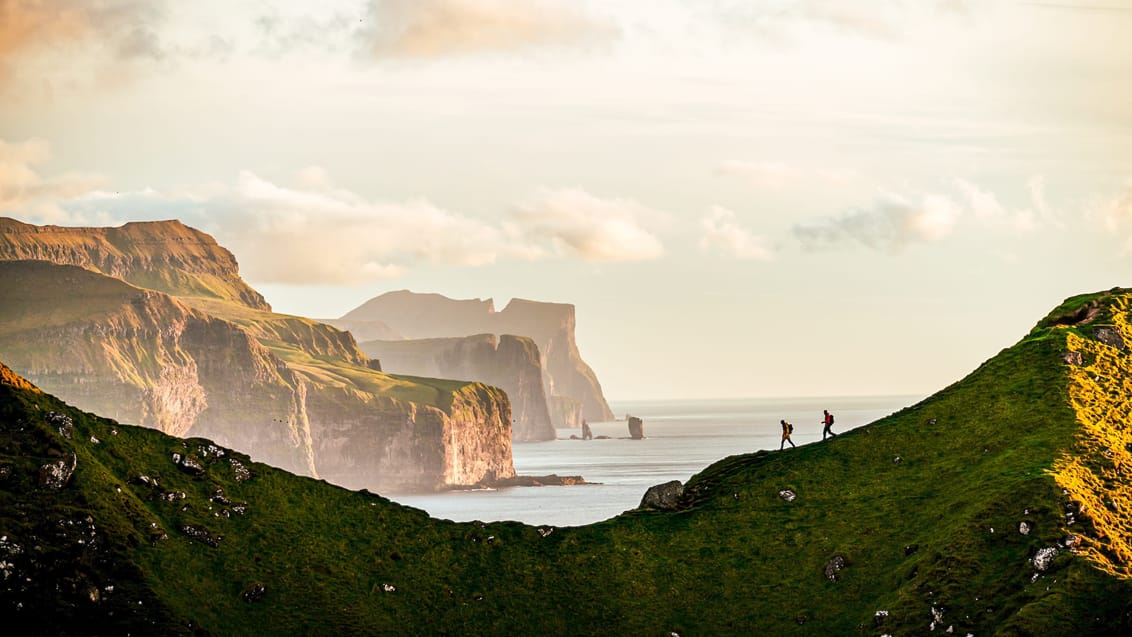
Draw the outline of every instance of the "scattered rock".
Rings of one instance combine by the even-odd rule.
[[[0,465],[0,480],[5,480],[12,475],[12,467],[9,465]]]
[[[1038,550],[1032,560],[1034,568],[1039,572],[1046,572],[1050,567],[1053,560],[1058,554],[1058,549],[1055,547],[1045,547]]]
[[[944,609],[937,607],[933,605],[930,609],[932,620],[929,626],[930,630],[934,631],[938,625],[942,625],[944,617]]]
[[[248,468],[243,465],[240,461],[235,458],[229,458],[229,461],[232,467],[234,475],[234,479],[238,482],[244,482],[252,478],[251,473]]]
[[[839,574],[847,565],[846,559],[840,555],[835,555],[828,562],[824,569],[824,574],[827,579],[832,582],[837,582],[839,578]]]
[[[1065,353],[1062,357],[1065,363],[1076,366],[1083,366],[1084,363],[1082,353],[1074,351]]]
[[[1120,333],[1115,329],[1111,327],[1098,327],[1093,330],[1093,335],[1098,341],[1122,351],[1125,349],[1125,343]]]
[[[181,527],[182,532],[189,536],[193,540],[206,544],[214,548],[218,547],[219,542],[222,538],[219,536],[213,536],[211,532],[199,525],[186,524]]]
[[[899,464],[903,462],[903,458],[899,456],[895,456],[893,460],[894,465],[895,464]]]
[[[684,491],[683,484],[677,480],[673,480],[668,482],[650,487],[644,495],[640,504],[639,508],[645,508],[663,510],[677,510],[679,507],[679,503]]]
[[[396,586],[388,583],[383,583],[382,586],[383,591],[387,593],[391,593],[396,592],[397,589]]]
[[[643,439],[645,438],[643,421],[641,418],[633,416],[627,416],[627,420],[630,437],[635,440]]]
[[[927,420],[927,424],[930,425],[936,425],[937,423],[937,418],[931,418]]]
[[[93,434],[90,438],[90,442],[93,444],[100,444],[101,441],[96,437]]]
[[[55,461],[42,466],[40,470],[40,482],[43,487],[54,489],[61,489],[69,480],[76,468],[77,464],[77,455],[73,452],[68,452],[65,456]]]
[[[778,494],[781,498],[787,502],[792,502],[796,499],[797,495],[793,490],[789,489],[783,489],[778,492]]]
[[[241,598],[246,602],[252,603],[260,601],[266,595],[266,588],[262,583],[255,582],[245,587],[241,594]]]
[[[186,455],[174,454],[175,461],[178,467],[187,474],[198,476],[204,473],[206,469],[202,463],[191,456]],[[180,456],[179,463],[175,458]]]
[[[919,550],[918,544],[912,544],[904,546],[904,556],[910,556]]]
[[[555,531],[554,527],[548,526],[541,526],[536,529],[540,536],[544,538],[549,536]]]
[[[1072,549],[1080,545],[1081,541],[1079,537],[1071,534],[1065,537],[1061,542],[1064,547],[1068,549]]]
[[[1028,535],[1032,529],[1032,525],[1026,521],[1021,521],[1018,528],[1020,534],[1024,535]]]
[[[44,418],[57,429],[60,435],[69,440],[73,439],[73,421],[69,416],[52,411],[48,411]]]

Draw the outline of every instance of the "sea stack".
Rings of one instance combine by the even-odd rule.
[[[643,421],[641,418],[629,415],[627,418],[629,432],[631,439],[638,440],[645,438]]]

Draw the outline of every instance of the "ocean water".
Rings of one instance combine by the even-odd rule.
[[[609,401],[618,421],[590,423],[594,436],[609,435],[611,440],[570,440],[568,436],[581,434],[579,429],[558,429],[559,440],[513,445],[516,473],[528,475],[580,475],[593,484],[565,486],[519,487],[434,494],[393,496],[394,500],[426,511],[434,517],[459,521],[515,520],[531,524],[573,526],[604,520],[637,506],[648,487],[672,480],[684,481],[724,456],[779,447],[781,431],[779,420],[783,418],[796,425],[792,438],[798,446],[820,442],[822,409],[829,409],[835,416],[834,433],[842,432],[869,423],[919,401],[918,395],[877,397],[642,401]],[[644,419],[645,440],[629,440],[626,414]]]

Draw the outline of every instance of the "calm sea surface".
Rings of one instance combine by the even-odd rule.
[[[729,455],[779,448],[782,418],[796,425],[792,438],[798,446],[820,441],[822,409],[829,409],[837,418],[832,431],[840,432],[869,423],[919,401],[919,396],[893,396],[885,397],[750,399],[699,401],[611,401],[611,407],[620,421],[590,424],[595,436],[608,435],[611,440],[569,440],[569,436],[582,433],[575,429],[558,429],[559,440],[513,445],[515,471],[527,475],[581,475],[593,485],[526,487],[393,497],[396,501],[424,510],[435,517],[459,521],[515,520],[527,523],[565,526],[586,524],[606,519],[637,506],[649,486],[673,480],[684,481],[710,464]],[[625,414],[644,418],[646,440],[629,440]]]

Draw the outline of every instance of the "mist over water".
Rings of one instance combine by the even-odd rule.
[[[529,487],[423,495],[393,496],[396,501],[425,510],[434,517],[460,521],[516,520],[527,523],[566,526],[586,524],[606,519],[637,506],[648,487],[672,480],[685,481],[708,465],[727,456],[765,449],[779,449],[782,418],[796,425],[792,438],[797,446],[821,441],[823,408],[835,414],[834,433],[842,432],[874,421],[921,400],[919,396],[888,396],[880,397],[633,401],[609,401],[619,421],[590,424],[594,436],[611,436],[611,440],[569,440],[570,435],[581,436],[579,429],[558,429],[559,440],[534,443],[517,443],[513,447],[515,469],[521,475],[581,475],[593,485]],[[646,440],[628,440],[626,414],[644,418]]]

